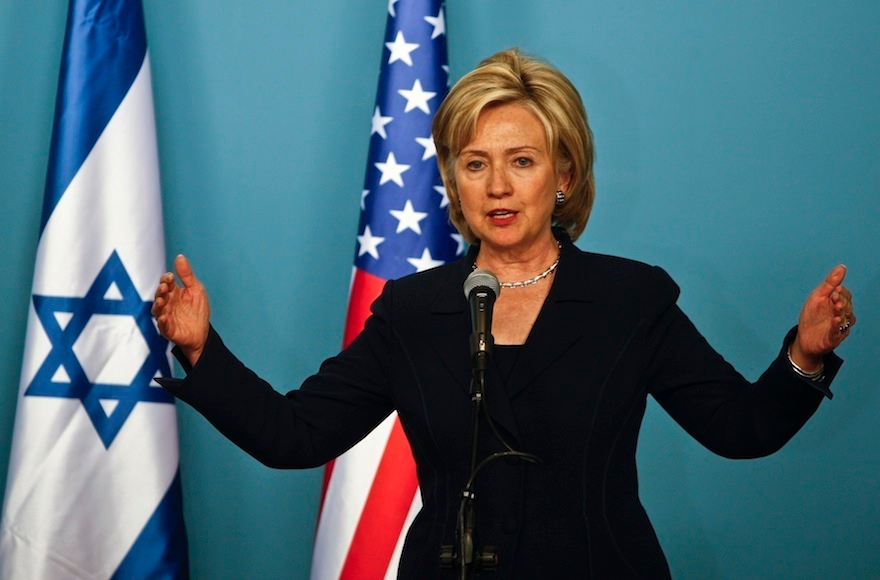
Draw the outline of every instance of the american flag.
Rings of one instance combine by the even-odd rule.
[[[344,344],[349,344],[362,329],[371,305],[386,281],[444,264],[465,253],[465,241],[450,225],[447,214],[448,199],[439,174],[431,131],[433,115],[448,90],[448,75],[445,20],[442,0],[389,0],[385,40],[376,103],[372,116],[369,155],[361,201],[361,215]],[[313,580],[395,578],[404,535],[421,505],[412,455],[396,415],[392,415],[362,442],[327,467],[311,576]]]

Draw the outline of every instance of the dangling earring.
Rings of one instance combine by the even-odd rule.
[[[560,206],[564,205],[566,199],[565,194],[562,190],[557,190],[556,193],[556,206]]]

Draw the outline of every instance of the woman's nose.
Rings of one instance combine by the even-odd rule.
[[[506,171],[502,168],[493,168],[490,173],[487,193],[491,196],[503,196],[511,194],[511,184]]]

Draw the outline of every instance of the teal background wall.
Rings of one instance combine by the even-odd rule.
[[[872,0],[667,1],[449,0],[446,17],[453,79],[499,48],[517,46],[542,55],[565,71],[582,91],[596,138],[598,195],[595,212],[579,246],[663,265],[683,287],[681,303],[710,341],[746,375],[755,378],[775,354],[807,294],[836,263],[847,263],[860,323],[839,353],[847,360],[834,386],[836,394],[786,448],[769,458],[745,462],[728,461],[705,452],[652,403],[640,439],[639,462],[643,497],[677,578],[880,578],[880,406],[877,335],[880,318],[880,4]],[[280,389],[294,388],[340,345],[388,0],[359,1],[325,0],[145,0],[154,79],[168,253],[187,252],[211,293],[215,324],[236,353]],[[0,0],[0,482],[5,480],[66,10],[64,0]],[[322,471],[284,472],[267,469],[235,448],[190,409],[180,405],[182,472],[194,578],[307,578]]]

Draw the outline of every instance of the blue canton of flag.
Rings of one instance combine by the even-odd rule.
[[[187,578],[188,568],[178,463],[176,411],[173,398],[152,379],[170,375],[169,345],[159,334],[150,313],[154,288],[164,268],[164,244],[151,75],[141,0],[72,0],[69,8],[24,354],[0,536],[0,578]]]
[[[464,253],[464,240],[449,224],[447,212],[448,199],[439,174],[431,131],[432,117],[448,90],[445,24],[441,2],[414,2],[410,0],[391,0],[389,10],[394,26],[387,27],[383,65],[381,70],[376,104],[372,119],[371,138],[359,230],[356,267],[382,279],[388,280],[443,264]]]

